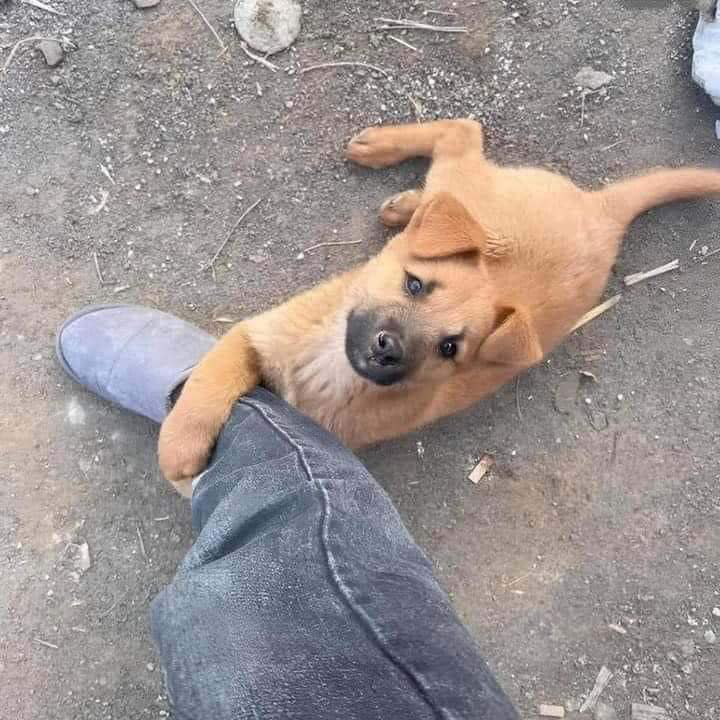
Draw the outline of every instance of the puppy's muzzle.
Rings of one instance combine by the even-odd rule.
[[[361,376],[379,385],[391,385],[406,377],[408,370],[408,360],[405,341],[401,330],[394,321],[380,318],[373,312],[352,311],[348,316],[346,335],[346,354],[353,369]]]

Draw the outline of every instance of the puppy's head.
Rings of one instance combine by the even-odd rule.
[[[461,204],[450,195],[442,193],[434,196],[418,208],[406,229],[391,240],[382,252],[367,264],[348,291],[346,354],[354,370],[364,378],[380,385],[391,385],[404,380],[440,381],[467,367],[483,363],[528,366],[542,358],[542,348],[528,315],[522,307],[502,301],[503,293],[494,286],[492,266],[509,251],[505,242],[490,237],[473,219]]]

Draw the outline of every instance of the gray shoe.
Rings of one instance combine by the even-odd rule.
[[[122,407],[161,423],[169,412],[172,393],[188,376],[196,364],[215,344],[216,338],[176,317],[151,308],[128,305],[109,305],[85,308],[68,319],[59,330],[56,343],[57,357],[68,374],[85,388]]]

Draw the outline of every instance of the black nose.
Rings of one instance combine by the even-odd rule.
[[[404,356],[404,348],[400,336],[393,332],[383,330],[375,335],[371,349],[374,361],[383,366],[396,366],[402,363]]]

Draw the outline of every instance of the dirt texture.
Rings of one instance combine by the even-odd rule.
[[[688,3],[609,0],[374,2],[303,0],[302,32],[291,50],[272,57],[277,73],[246,58],[231,23],[232,5],[220,0],[204,0],[202,9],[228,48],[225,54],[189,2],[165,0],[143,12],[129,1],[47,0],[62,16],[12,0],[0,4],[0,62],[6,63],[17,40],[33,36],[64,39],[64,58],[51,68],[32,42],[20,46],[0,79],[0,716],[21,720],[157,718],[169,714],[148,627],[149,601],[169,579],[191,541],[188,506],[159,478],[154,453],[157,428],[85,393],[64,376],[53,358],[53,333],[66,316],[87,303],[132,302],[165,308],[219,335],[231,320],[268,306],[379,250],[385,237],[375,214],[385,196],[417,185],[425,168],[420,162],[377,173],[351,166],[342,160],[342,146],[358,129],[381,122],[473,115],[486,124],[489,153],[497,161],[555,167],[589,187],[652,165],[717,165],[716,109],[689,80],[691,41],[696,14]],[[573,719],[604,664],[614,675],[600,699],[627,720],[632,702],[663,706],[673,720],[720,719],[718,647],[707,640],[720,632],[720,565],[719,357],[720,255],[702,257],[719,246],[720,204],[709,201],[662,208],[639,220],[630,231],[608,294],[621,290],[623,276],[679,258],[682,269],[627,289],[621,303],[569,339],[547,361],[470,412],[364,454],[364,460],[390,493],[501,682],[526,718],[534,717],[539,703],[564,705]],[[392,32],[423,52],[415,52],[375,30],[377,16],[468,26],[469,33]],[[586,65],[615,79],[583,100],[572,80]],[[259,197],[263,199],[229,241],[212,272],[203,269],[240,214]],[[351,66],[300,73],[309,64],[345,61],[371,62],[391,76]],[[466,476],[485,452],[497,463],[476,486]],[[591,370],[568,399],[568,374]],[[321,241],[359,242],[302,252]],[[565,394],[557,410],[555,392],[561,383]],[[429,8],[455,15],[423,14]]]

